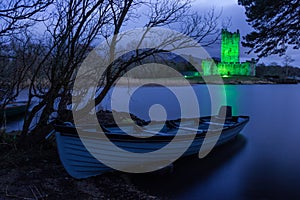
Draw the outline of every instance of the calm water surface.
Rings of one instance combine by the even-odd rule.
[[[132,181],[140,188],[154,194],[172,199],[281,199],[285,198],[300,199],[300,85],[229,85],[225,86],[227,96],[227,105],[233,105],[233,114],[248,115],[252,118],[241,134],[235,141],[218,148],[205,158],[201,160],[195,156],[177,161],[174,166],[174,171],[170,175],[148,174],[130,175]],[[130,111],[143,118],[149,117],[148,111],[151,105],[159,103],[165,107],[168,118],[175,118],[179,116],[178,103],[172,93],[160,88],[153,92],[149,86],[135,92],[130,103]],[[194,88],[200,103],[201,115],[210,115],[210,102],[208,92],[205,85],[196,85]],[[122,111],[124,107],[122,97],[131,92],[123,89],[119,93],[120,97],[115,97],[106,101],[116,101],[119,106],[115,109]],[[224,103],[225,99],[220,98],[220,105]],[[219,91],[217,86],[213,86],[215,91]],[[108,108],[111,106],[107,104],[102,106]],[[194,107],[190,107],[191,112]]]
[[[136,175],[132,176],[133,181],[143,189],[158,195],[174,199],[281,199],[285,198],[300,199],[300,85],[226,85],[227,100],[228,104],[233,106],[233,110],[234,114],[248,115],[252,118],[238,139],[215,150],[207,157],[201,160],[196,157],[193,157],[177,161],[174,166],[174,172],[170,175]]]

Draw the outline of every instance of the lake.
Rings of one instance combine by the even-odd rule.
[[[249,123],[242,132],[240,137],[236,140],[219,148],[212,152],[206,158],[201,160],[195,157],[180,160],[175,163],[173,173],[169,175],[136,175],[132,176],[133,182],[145,190],[157,195],[173,199],[267,199],[300,198],[300,89],[300,85],[226,85],[227,101],[228,105],[232,105],[234,114],[248,115],[251,117]],[[200,85],[195,87],[204,87]]]
[[[227,96],[227,104],[232,106],[234,114],[250,116],[250,121],[237,139],[216,149],[205,158],[200,160],[195,156],[175,161],[173,173],[167,175],[155,174],[131,174],[130,179],[136,186],[153,194],[172,199],[267,199],[300,198],[300,97],[300,85],[226,85],[225,89]],[[149,118],[149,110],[152,104],[162,104],[165,108],[165,113],[153,112],[151,116],[159,118],[175,118],[182,114],[178,107],[178,103],[174,94],[162,86],[154,91],[150,86],[132,92],[133,98],[129,102],[129,109],[140,117]],[[200,103],[200,115],[208,115],[217,111],[210,108],[211,104],[208,91],[205,85],[193,85]],[[107,102],[114,101],[115,105],[114,109],[124,112],[124,97],[131,92],[121,88],[117,96],[106,99],[106,103],[101,106],[110,110],[111,106]],[[188,112],[194,115],[193,106],[187,106]],[[219,101],[220,105],[225,104],[225,99],[220,97]],[[215,92],[219,91],[218,86],[211,86]]]

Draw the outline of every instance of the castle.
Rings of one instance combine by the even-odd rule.
[[[232,33],[222,28],[221,56],[221,61],[219,62],[212,59],[206,59],[202,60],[202,68],[204,76],[212,75],[229,76],[236,75],[251,76],[255,76],[255,64],[254,60],[244,62],[240,63],[240,35],[239,31]]]

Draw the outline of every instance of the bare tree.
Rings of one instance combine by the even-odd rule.
[[[40,131],[48,124],[49,118],[54,111],[58,111],[56,107],[57,105],[57,101],[61,102],[58,107],[62,110],[64,101],[60,101],[62,99],[67,98],[72,82],[74,74],[78,66],[90,50],[92,43],[98,34],[102,26],[109,20],[108,11],[108,4],[103,3],[103,1],[97,1],[97,2],[90,0],[86,1],[80,0],[70,0],[72,1],[54,2],[55,10],[50,14],[52,19],[44,22],[47,29],[45,36],[48,39],[46,44],[48,48],[43,60],[39,62],[31,79],[31,83],[29,87],[29,102],[34,98],[38,98],[42,100],[37,104],[33,108],[26,117],[22,132],[23,135],[27,134],[29,130],[32,130],[33,132]],[[41,79],[40,75],[46,77],[47,88],[41,88],[39,82]],[[38,122],[31,128],[33,120],[38,117]]]
[[[18,34],[18,36],[12,35],[10,37],[10,43],[3,44],[0,53],[1,60],[0,65],[0,84],[1,92],[0,96],[1,102],[1,109],[3,109],[7,104],[16,100],[21,91],[27,88],[30,80],[30,76],[35,73],[35,67],[38,60],[42,59],[43,53],[42,55],[43,50],[42,46],[34,41],[26,32],[23,34]],[[26,106],[29,107],[29,104]]]
[[[18,96],[20,91],[25,87],[25,81],[28,75],[29,70],[34,61],[37,54],[32,51],[34,47],[33,41],[31,40],[31,36],[27,35],[27,29],[32,26],[37,22],[45,19],[41,13],[51,4],[53,0],[9,0],[0,2],[0,46],[1,50],[0,55],[1,59],[0,68],[0,74],[1,78],[0,83],[1,92],[0,96],[1,104],[1,109],[4,109],[7,103],[13,100]]]
[[[216,13],[215,9],[213,8],[208,12],[204,14],[200,14],[196,12],[192,12],[190,8],[190,1],[188,0],[174,1],[162,0],[155,0],[144,3],[149,9],[146,15],[147,21],[144,26],[149,30],[154,27],[168,27],[178,31],[190,37],[195,40],[203,46],[208,46],[216,42],[220,35],[220,24],[219,24],[221,13]],[[175,49],[186,48],[191,45],[190,41],[183,41],[177,36],[172,36],[165,40],[160,42],[156,49],[151,49],[139,51],[136,51],[134,56],[124,62],[124,60],[118,60],[114,63],[110,63],[115,59],[116,51],[116,46],[118,42],[117,36],[120,32],[124,20],[119,16],[125,16],[130,10],[125,5],[117,16],[113,11],[114,26],[113,37],[110,42],[109,61],[110,64],[105,71],[106,79],[103,78],[99,85],[101,89],[101,93],[95,98],[96,105],[101,103],[101,102],[115,82],[120,76],[133,67],[132,63],[141,63],[141,61],[150,56],[154,57],[164,52],[163,48],[164,46],[173,45],[176,40],[183,42],[183,43],[173,48]],[[139,45],[143,42],[143,37],[137,43],[134,49],[139,49]],[[131,0],[123,2],[127,2],[129,5],[133,4]],[[229,24],[223,24],[223,27],[227,25]],[[144,36],[148,35],[146,31]],[[143,3],[137,4],[134,5],[140,5]]]
[[[53,0],[9,0],[7,1],[1,1],[0,4],[0,36],[7,35],[8,35],[15,31],[19,31],[24,28],[26,28],[32,25],[35,21],[39,21],[44,20],[39,14],[44,11],[51,3],[52,5]]]
[[[283,63],[285,67],[285,77],[287,78],[289,75],[288,69],[289,65],[295,60],[291,57],[292,56],[286,55],[285,54]]]
[[[27,18],[27,20],[16,23],[7,21],[9,26],[2,26],[3,33],[7,33],[16,29],[26,27],[34,21],[47,30],[43,35],[35,36],[36,46],[32,44],[32,38],[23,44],[27,47],[30,43],[32,47],[31,52],[35,52],[36,57],[32,58],[32,62],[22,66],[27,66],[29,71],[32,72],[29,77],[28,96],[30,103],[35,99],[39,99],[30,112],[26,113],[22,134],[25,135],[29,132],[36,133],[38,132],[46,134],[46,128],[52,115],[57,115],[62,116],[66,107],[70,102],[70,96],[78,68],[92,49],[93,44],[100,39],[106,39],[111,38],[109,50],[106,55],[108,60],[112,63],[108,67],[103,77],[99,81],[99,87],[102,87],[101,93],[95,98],[96,104],[100,103],[114,84],[116,80],[137,63],[146,58],[163,52],[162,48],[150,49],[138,51],[139,47],[143,39],[137,41],[135,45],[137,50],[132,58],[126,62],[115,58],[119,38],[117,36],[126,25],[137,19],[137,15],[143,15],[144,22],[144,26],[147,30],[156,27],[166,27],[174,29],[192,37],[204,45],[210,45],[218,38],[219,28],[218,21],[221,14],[216,14],[214,10],[204,15],[199,14],[191,11],[189,0],[172,1],[162,0],[164,1],[154,0],[147,1],[135,0],[114,1],[112,0],[82,0],[52,1],[36,1],[36,3],[43,3],[32,7],[21,6],[20,8],[32,10],[34,8],[39,11],[46,10],[42,19],[48,19],[40,21],[36,12],[31,12],[27,15],[23,15],[19,19]],[[171,45],[177,38],[171,38],[162,42],[161,47]],[[189,45],[189,40],[176,47]],[[145,12],[139,13],[139,9],[144,9]],[[51,2],[51,9],[46,8]],[[35,2],[32,0],[27,0],[30,2]],[[30,57],[27,53],[25,56]],[[30,30],[26,33],[30,34]],[[10,8],[13,7],[11,3]]]

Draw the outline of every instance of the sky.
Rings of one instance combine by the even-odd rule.
[[[239,29],[241,36],[241,38],[251,32],[252,27],[247,24],[246,19],[244,6],[238,5],[238,0],[192,0],[192,10],[205,13],[206,12],[213,7],[214,7],[217,13],[222,11],[221,20],[225,20],[229,18],[231,19],[231,24],[227,31],[234,32]],[[273,62],[275,62],[280,65],[284,65],[284,61],[283,57],[280,57],[276,55],[272,55],[265,58],[261,58],[258,63],[263,63],[267,65]],[[289,55],[294,61],[290,64],[300,68],[300,58],[299,54],[300,50],[292,50],[291,48],[287,51],[287,55]],[[254,53],[250,54],[245,54],[249,49],[245,48],[240,44],[240,59],[242,62],[254,58],[256,59],[257,57]],[[220,51],[221,47],[220,43],[209,47],[204,48],[207,50],[211,57],[220,57]],[[139,28],[144,26],[144,22],[140,22],[136,21],[131,25],[125,27],[124,29],[133,28]]]
[[[192,8],[196,11],[204,11],[213,7],[218,11],[222,11],[222,19],[226,19],[231,18],[231,25],[228,29],[229,31],[234,32],[238,29],[240,30],[241,38],[252,31],[252,27],[247,24],[246,19],[244,6],[238,5],[238,0],[195,0],[192,4]],[[300,58],[299,54],[300,50],[296,50],[288,49],[287,54],[294,60],[291,64],[292,66],[296,66],[300,68]],[[275,62],[279,64],[279,65],[283,65],[283,58],[276,55],[270,56],[259,60],[259,63],[263,63],[268,64]],[[248,60],[252,58],[257,58],[255,54],[251,54],[249,55],[245,53],[248,50],[241,45],[241,53],[240,57],[241,61]],[[206,49],[212,56],[220,57],[220,44]]]

